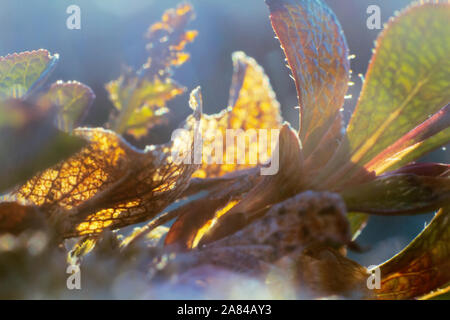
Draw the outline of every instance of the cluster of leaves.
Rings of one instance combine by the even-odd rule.
[[[0,257],[5,262],[0,269],[1,283],[29,282],[29,263],[59,275],[48,281],[47,286],[64,287],[61,243],[74,245],[69,238],[79,238],[67,255],[68,264],[79,264],[89,272],[90,283],[105,288],[110,281],[99,271],[108,266],[108,277],[138,274],[152,284],[143,296],[154,297],[150,292],[162,283],[181,283],[187,280],[213,287],[223,270],[266,281],[275,297],[320,297],[334,295],[362,298],[397,299],[417,298],[439,288],[445,293],[450,282],[450,172],[448,163],[414,163],[418,158],[450,141],[450,63],[448,59],[450,35],[445,26],[450,17],[450,5],[446,2],[423,2],[408,8],[388,23],[378,40],[357,106],[345,131],[340,113],[351,75],[347,43],[338,21],[332,11],[320,0],[267,0],[273,28],[282,46],[296,86],[300,109],[300,128],[297,132],[281,119],[279,104],[263,70],[253,59],[240,52],[233,54],[234,70],[228,107],[217,115],[203,115],[200,88],[192,91],[189,103],[193,111],[182,126],[189,133],[163,145],[151,145],[140,151],[128,143],[121,135],[145,136],[154,125],[164,122],[168,101],[186,90],[172,79],[174,68],[184,63],[190,56],[182,50],[196,37],[196,31],[185,31],[187,23],[193,18],[192,6],[183,4],[164,13],[161,22],[152,25],[147,32],[149,59],[138,71],[128,69],[118,78],[105,86],[116,109],[104,129],[80,127],[95,97],[88,87],[76,82],[57,82],[49,87],[43,86],[59,57],[42,50],[0,57],[0,191],[4,193],[0,206]],[[396,215],[424,213],[439,210],[425,230],[404,250],[380,266],[382,278],[381,288],[371,292],[366,285],[370,271],[345,257],[345,249],[360,250],[355,240],[367,222],[368,214]],[[238,165],[195,163],[194,140],[200,135],[206,150],[212,149],[216,133],[228,129],[279,129],[279,173],[261,177],[259,169],[242,158]],[[150,222],[125,236],[116,230],[145,221]],[[43,292],[63,296],[47,288],[41,277],[38,286]],[[246,152],[259,150],[257,141],[249,141]],[[189,200],[173,209],[171,205],[180,198]],[[46,266],[36,262],[42,256],[48,262]],[[261,157],[270,161],[271,151]],[[169,229],[162,225],[175,220]],[[176,162],[174,154],[185,160]]]

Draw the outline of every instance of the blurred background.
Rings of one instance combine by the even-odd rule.
[[[78,80],[90,86],[96,94],[97,98],[88,120],[90,125],[101,125],[107,118],[112,105],[108,100],[104,84],[120,75],[122,64],[137,68],[145,62],[146,56],[144,34],[148,26],[159,19],[164,10],[177,5],[180,0],[34,0],[2,0],[0,15],[0,55],[28,50],[43,48],[60,55],[60,62],[51,80]],[[214,113],[226,107],[232,71],[231,53],[241,49],[263,66],[282,106],[283,117],[297,127],[298,123],[297,102],[294,84],[285,65],[284,57],[270,25],[267,8],[263,0],[191,0],[197,15],[196,20],[189,26],[199,31],[199,36],[186,50],[191,53],[191,59],[175,72],[174,78],[190,90],[198,85],[202,86],[205,113]],[[353,98],[346,100],[344,115],[348,119],[356,103],[361,87],[360,73],[365,74],[379,30],[369,30],[365,24],[369,15],[365,12],[369,5],[378,5],[381,9],[381,17],[383,24],[399,10],[413,1],[407,0],[326,0],[342,24],[351,52],[357,57],[352,60],[353,80],[355,84],[349,91]],[[370,244],[372,250],[363,254],[350,253],[350,257],[365,265],[377,264],[389,258],[410,242],[433,216],[431,214],[409,217],[372,217],[358,241],[364,246]],[[147,143],[162,143],[170,140],[170,132],[191,112],[187,106],[188,92],[170,102],[171,115],[168,127],[156,129]],[[66,26],[66,8],[73,3],[81,8],[81,30],[69,30]],[[448,147],[436,151],[428,156],[426,160],[445,162],[450,160]]]

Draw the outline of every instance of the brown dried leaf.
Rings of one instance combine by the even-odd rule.
[[[184,270],[201,265],[211,265],[236,272],[258,277],[265,277],[270,282],[274,272],[278,271],[284,280],[289,279],[289,285],[302,294],[309,294],[316,296],[331,295],[331,294],[368,296],[366,285],[366,280],[368,276],[367,270],[356,263],[346,258],[336,250],[351,241],[350,227],[346,218],[346,210],[344,202],[337,194],[312,192],[307,191],[273,206],[262,218],[258,219],[243,229],[230,236],[209,244],[201,246],[187,254],[190,258],[187,266],[183,266]]]
[[[242,52],[235,52],[232,57],[234,69],[231,88],[230,87],[229,107],[218,114],[203,116],[201,122],[203,145],[203,163],[201,167],[193,176],[203,178],[221,176],[226,173],[255,166],[250,162],[250,155],[259,155],[258,163],[265,163],[270,159],[273,146],[271,142],[271,130],[266,131],[268,143],[267,147],[263,147],[258,141],[259,129],[280,129],[281,123],[280,108],[264,70],[257,64],[255,60],[247,56]],[[226,143],[226,129],[242,129],[242,135],[249,133],[246,138],[245,155],[235,154],[234,146]],[[217,157],[223,164],[212,162],[208,157],[216,157],[216,146],[218,151]],[[226,157],[227,151],[235,155],[231,161],[227,161]],[[248,129],[254,129],[253,134]]]
[[[79,128],[74,131],[76,135],[89,141],[89,145],[75,155],[53,167],[40,173],[13,193],[20,200],[25,200],[43,209],[56,224],[59,232],[63,238],[76,236],[97,234],[106,228],[116,229],[152,218],[181,194],[187,185],[192,173],[196,170],[198,166],[176,162],[175,156],[181,159],[189,158],[193,164],[193,135],[198,133],[198,128],[194,128],[188,136],[180,137],[185,140],[176,140],[166,145],[149,146],[143,151],[134,148],[114,132],[102,129]],[[198,106],[191,118],[200,119],[202,106]]]

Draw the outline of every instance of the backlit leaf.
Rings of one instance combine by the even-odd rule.
[[[435,216],[428,226],[403,250],[398,254],[386,262],[380,265],[382,279],[381,284],[381,289],[377,290],[378,299],[409,299],[421,296],[439,288],[446,284],[450,281],[450,212],[448,207],[440,210]]]
[[[51,56],[47,50],[41,49],[39,50],[11,54],[4,57],[0,57],[0,99],[15,98],[21,98],[26,94],[41,85],[47,78],[56,65],[59,58],[58,54]]]
[[[81,124],[88,112],[95,98],[95,95],[89,87],[81,83],[74,81],[65,82],[59,81],[52,85],[49,89],[40,99],[39,103],[44,105],[55,106],[58,112],[57,120],[57,124],[60,129],[67,132],[70,132]]]
[[[195,39],[197,32],[192,30],[186,31],[186,26],[195,16],[190,4],[183,4],[174,9],[167,10],[163,15],[162,20],[149,27],[146,37],[149,41],[147,48],[149,55],[148,61],[137,71],[127,70],[116,80],[110,82],[106,86],[110,98],[118,112],[110,121],[110,128],[119,133],[127,133],[139,138],[145,136],[150,128],[167,120],[163,117],[168,111],[166,104],[176,96],[185,92],[185,88],[181,86],[172,79],[173,68],[181,65],[189,58],[188,54],[182,51],[186,45]]]
[[[365,164],[376,155],[436,112],[450,101],[450,61],[447,56],[450,51],[450,30],[445,27],[450,18],[450,3],[426,3],[413,6],[391,20],[378,39],[374,55],[370,63],[360,98],[347,130],[352,162],[360,164]]]
[[[119,113],[114,123],[113,127],[117,132],[122,133],[126,132],[133,135],[138,138],[144,136],[147,132],[149,128],[166,121],[164,115],[169,111],[166,107],[166,102],[176,96],[184,92],[184,89],[170,79],[166,79],[163,83],[158,77],[151,81],[134,77],[121,76],[118,80],[113,81],[107,84],[106,89],[108,90],[110,98]]]
[[[40,173],[14,192],[14,196],[45,209],[60,234],[63,238],[84,235],[94,235],[107,228],[114,229],[151,219],[180,195],[186,187],[191,176],[198,166],[175,161],[174,155],[193,164],[193,135],[198,133],[196,128],[187,136],[183,137],[185,141],[176,140],[166,145],[148,146],[144,151],[135,149],[114,132],[102,129],[77,128],[73,133],[90,143],[78,153],[55,166]],[[192,117],[199,120],[201,113],[200,105]]]
[[[300,137],[305,149],[305,156],[309,155],[338,116],[340,121],[339,110],[343,104],[348,85],[350,64],[348,58],[348,47],[340,25],[334,14],[326,4],[319,0],[266,0],[270,10],[270,16],[273,28],[281,44],[285,54],[295,82],[300,106]]]
[[[279,129],[281,125],[280,107],[268,79],[263,70],[254,59],[247,56],[242,52],[234,52],[233,57],[233,76],[230,90],[229,107],[218,114],[203,116],[201,121],[203,149],[203,163],[201,167],[193,176],[198,177],[216,177],[232,171],[248,168],[269,161],[275,142],[272,137],[275,133],[270,129]],[[234,144],[227,143],[227,129],[241,130]],[[237,148],[239,139],[245,139],[245,152],[238,155]],[[267,147],[261,142],[262,134],[267,136]],[[227,152],[231,152],[235,157],[227,161]],[[256,162],[251,160],[251,156],[257,156]],[[262,129],[263,133],[258,129]]]

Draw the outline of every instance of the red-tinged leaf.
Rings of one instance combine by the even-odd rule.
[[[57,63],[59,58],[59,54],[52,55],[46,50],[40,49],[38,50],[11,54],[4,57],[0,57],[0,99],[17,98],[21,98],[38,88],[48,77],[53,70]]]
[[[409,132],[389,147],[384,150],[364,166],[369,171],[374,171],[378,174],[397,168],[413,160],[418,158],[424,154],[450,142],[450,103],[438,112],[421,124]]]
[[[87,86],[79,82],[75,81],[64,82],[59,81],[51,85],[49,89],[40,99],[39,103],[45,105],[53,106],[57,108],[58,115],[57,118],[57,124],[60,129],[67,132],[71,132],[75,128],[81,125],[82,122],[86,116],[95,98],[94,92]]]
[[[371,60],[360,97],[347,129],[347,139],[342,143],[320,178],[324,186],[332,186],[352,178],[355,172],[365,165],[381,152],[437,112],[450,101],[450,60],[447,55],[450,50],[450,30],[445,27],[450,19],[450,6],[449,2],[433,3],[420,2],[414,5],[403,12],[389,22],[377,40],[374,56]],[[447,132],[438,134],[430,138],[438,140],[425,144],[425,148],[417,153],[410,153],[415,157],[407,157],[406,161],[413,161],[431,146],[436,145],[446,140]]]
[[[439,177],[419,176],[412,174],[393,174],[379,177],[372,181],[367,183],[344,189],[341,193],[348,207],[349,211],[354,211],[385,215],[424,213],[437,209],[442,206],[450,203],[450,178],[448,174],[444,177]]]
[[[343,104],[348,85],[349,73],[348,47],[339,23],[331,9],[320,0],[266,0],[270,10],[270,16],[273,28],[281,44],[285,54],[295,82],[300,106],[300,137],[302,141],[306,157],[314,149],[324,135],[333,124]]]
[[[414,174],[419,176],[440,177],[446,177],[450,176],[450,164],[434,163],[415,163],[403,167],[399,169],[385,173],[384,176],[392,175],[397,174]]]
[[[450,282],[450,209],[447,207],[440,210],[435,216],[428,226],[403,250],[392,258],[379,266],[381,273],[381,288],[376,292],[379,299],[409,299],[421,296],[439,288]]]

